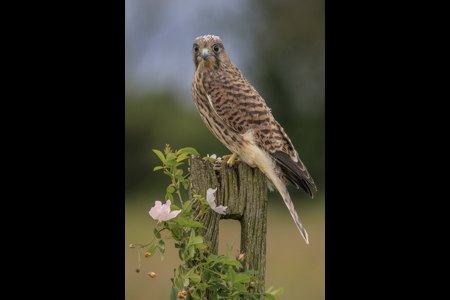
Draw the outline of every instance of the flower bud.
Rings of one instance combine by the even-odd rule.
[[[141,272],[140,271],[139,267],[138,269],[137,267],[135,271],[137,272],[135,273],[137,273]]]
[[[154,272],[151,272],[147,273],[151,278],[155,278],[156,274]]]
[[[245,255],[243,252],[242,254],[238,254],[236,257],[236,261],[237,260],[242,263],[244,261],[244,257]]]
[[[130,244],[129,247],[130,248],[135,248],[134,244]]]
[[[187,294],[187,292],[185,291],[180,292],[178,293],[178,297],[179,299],[183,299],[186,298]]]
[[[150,252],[146,252],[144,255],[145,258],[147,258],[152,254]]]
[[[258,280],[250,282],[250,287],[254,288],[258,283]]]

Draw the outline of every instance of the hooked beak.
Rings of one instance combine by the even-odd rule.
[[[210,55],[211,57],[211,55],[210,51],[206,48],[203,48],[201,53],[200,55],[205,61]]]

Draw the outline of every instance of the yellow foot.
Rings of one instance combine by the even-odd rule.
[[[223,160],[226,161],[227,161],[228,166],[231,167],[234,165],[239,163],[240,161],[240,160],[237,153],[233,153],[232,155],[227,155],[223,156]]]

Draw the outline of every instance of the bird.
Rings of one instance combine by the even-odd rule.
[[[310,186],[317,191],[317,187],[302,161],[285,131],[275,119],[265,101],[256,90],[246,79],[235,65],[231,62],[220,37],[213,35],[206,35],[195,38],[192,49],[192,58],[195,68],[191,86],[192,97],[202,119],[214,136],[218,139],[233,153],[227,162],[229,166],[233,166],[236,157],[253,168],[257,167],[268,177],[268,187],[273,190],[273,186],[279,191],[296,225],[307,244],[309,244],[308,235],[301,222],[295,209],[286,185],[284,178],[291,182],[297,189],[301,188],[313,199],[313,195]]]

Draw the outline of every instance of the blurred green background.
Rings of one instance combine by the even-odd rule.
[[[147,259],[142,256],[141,273],[134,272],[138,264],[136,250],[127,248],[130,243],[149,243],[156,222],[147,214],[156,199],[162,201],[170,178],[152,169],[161,163],[151,149],[163,149],[167,143],[174,149],[193,146],[203,156],[210,154],[224,155],[230,153],[208,130],[199,116],[192,99],[190,88],[194,67],[191,57],[191,49],[194,38],[207,34],[219,35],[232,61],[266,101],[276,119],[286,131],[319,188],[312,200],[301,190],[289,187],[296,209],[309,235],[310,245],[305,244],[279,194],[270,192],[267,246],[266,286],[284,287],[285,292],[276,299],[325,299],[325,54],[325,2],[312,0],[252,1],[231,0],[227,1],[163,1],[125,0],[125,253],[125,299],[169,299],[173,269],[181,263],[171,241],[167,241],[165,258],[162,263],[157,256]],[[233,254],[239,249],[239,223],[235,221],[221,221],[219,254],[225,254],[226,246],[238,235]],[[145,274],[151,270],[158,275],[153,280]]]

